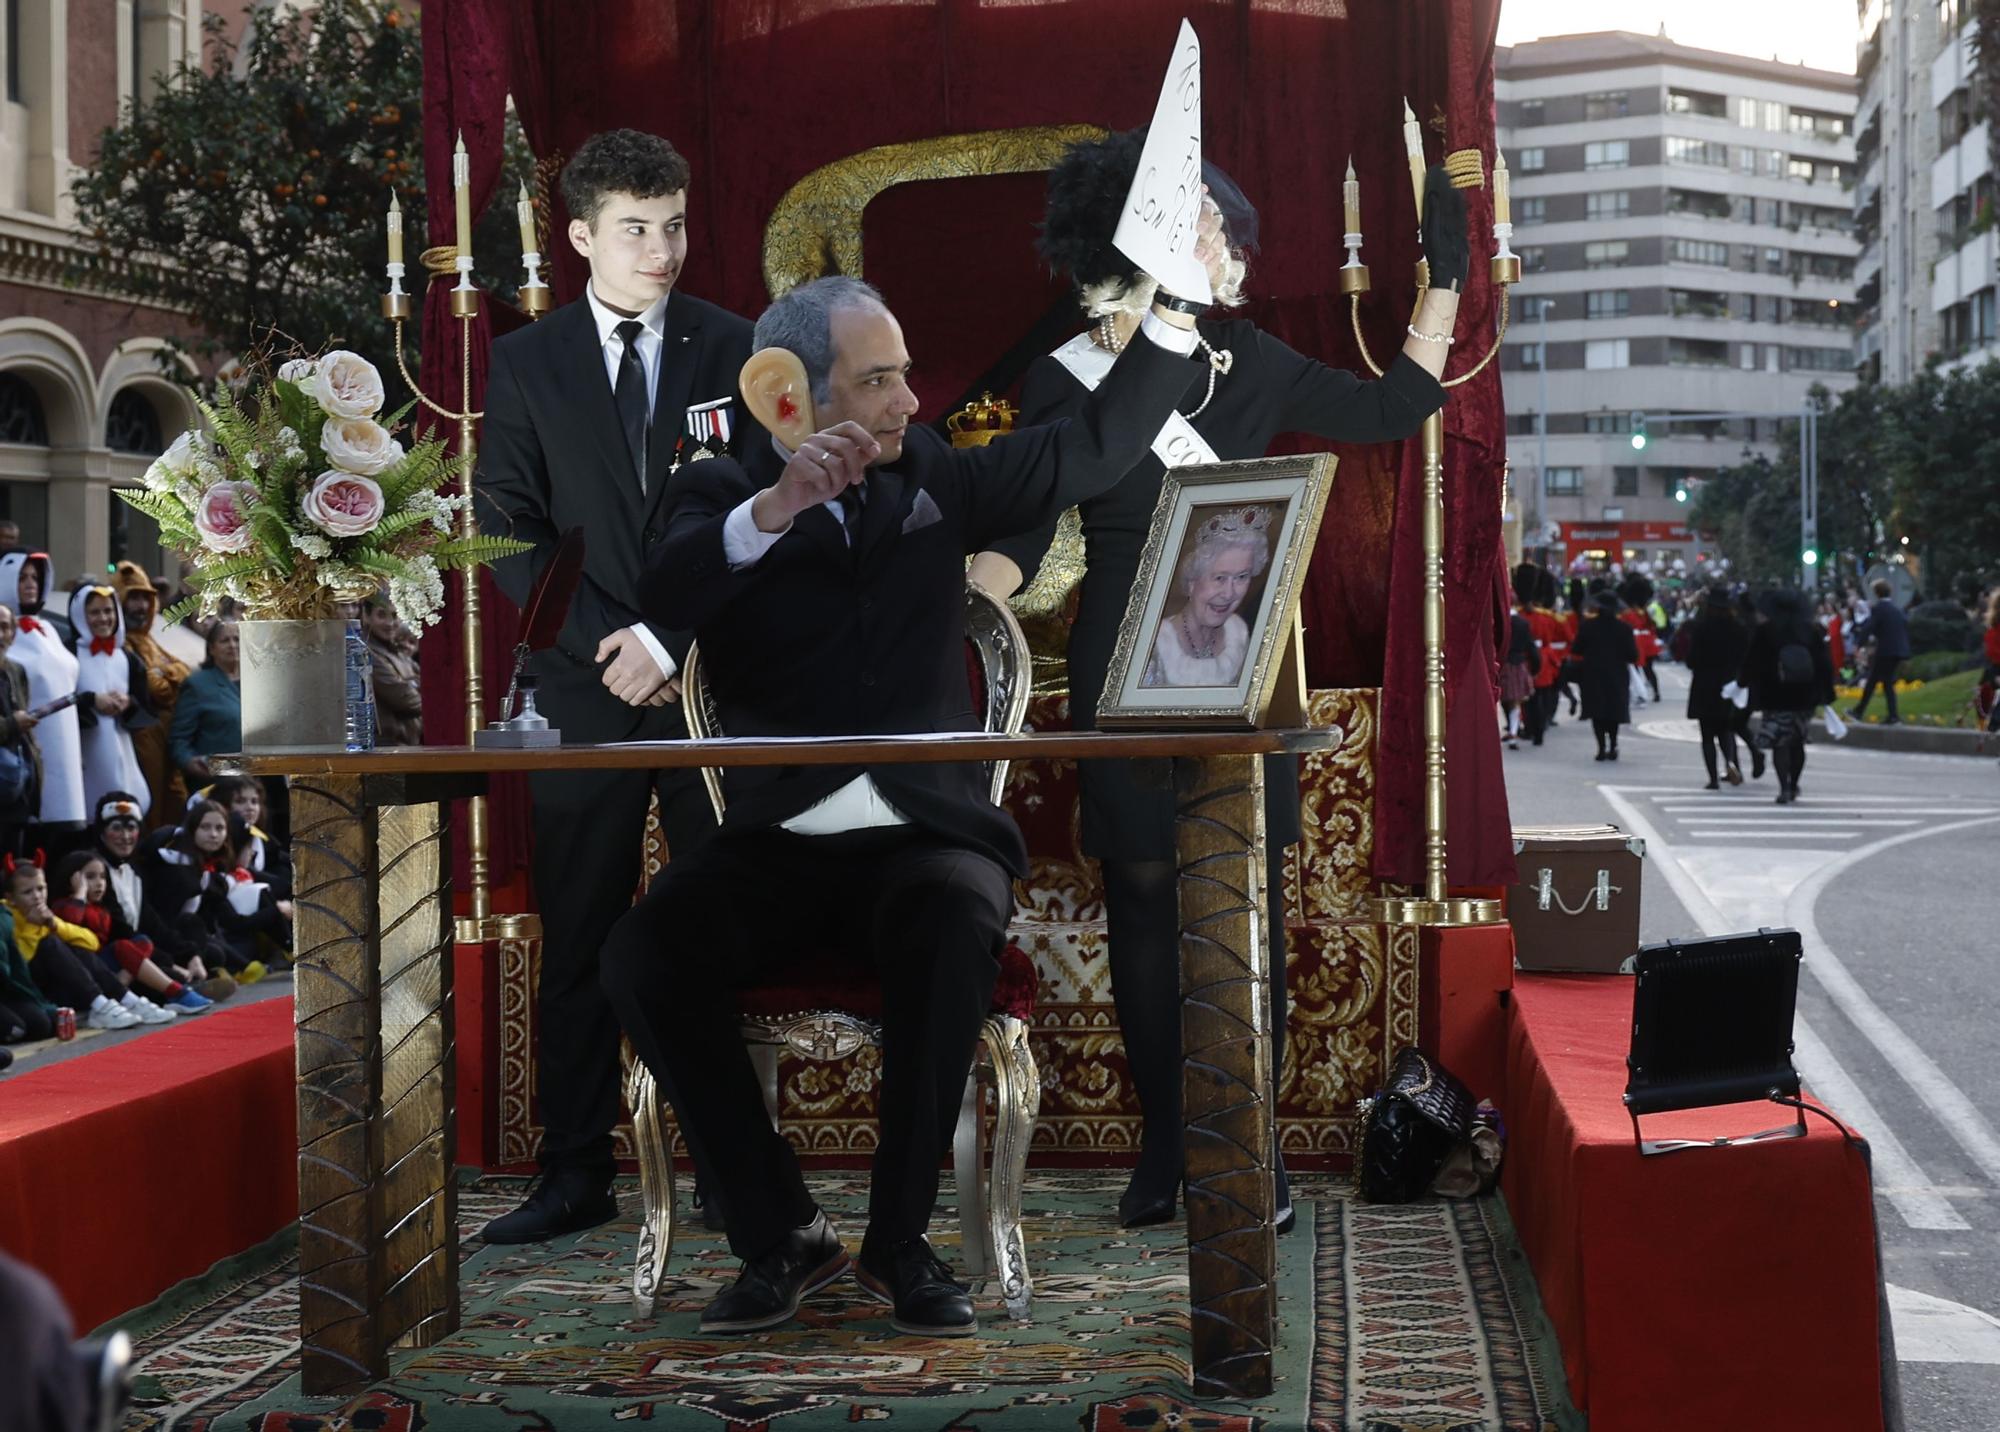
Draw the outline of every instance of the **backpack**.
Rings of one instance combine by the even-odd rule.
[[[1777,672],[1779,683],[1787,685],[1808,685],[1814,678],[1814,665],[1810,651],[1803,643],[1791,642],[1780,646],[1777,655]]]

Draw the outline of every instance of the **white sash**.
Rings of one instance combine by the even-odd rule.
[[[1152,441],[1151,449],[1167,468],[1215,463],[1221,459],[1186,418],[1174,410],[1170,414]],[[1094,391],[1112,366],[1116,358],[1092,340],[1089,332],[1074,337],[1051,355],[1088,390]]]

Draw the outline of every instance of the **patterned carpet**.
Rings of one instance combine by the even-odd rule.
[[[296,1250],[281,1236],[119,1322],[138,1342],[141,1405],[126,1425],[135,1432],[565,1432],[631,1422],[723,1432],[817,1432],[867,1421],[924,1432],[1003,1432],[1076,1427],[1083,1432],[1260,1432],[1279,1429],[1379,1432],[1566,1432],[1581,1425],[1562,1393],[1560,1365],[1499,1200],[1387,1208],[1351,1203],[1341,1182],[1302,1179],[1301,1231],[1280,1241],[1280,1344],[1275,1395],[1258,1403],[1194,1404],[1187,1398],[1186,1261],[1179,1224],[1125,1233],[1109,1217],[1121,1175],[1044,1173],[1031,1177],[1026,1204],[1035,1319],[1017,1324],[983,1298],[977,1338],[921,1340],[894,1335],[877,1306],[844,1279],[808,1302],[798,1323],[769,1334],[730,1339],[697,1336],[696,1312],[735,1272],[719,1237],[694,1227],[680,1234],[658,1318],[635,1318],[627,1291],[635,1228],[624,1220],[555,1244],[523,1249],[465,1245],[462,1330],[436,1347],[397,1354],[394,1375],[357,1399],[310,1399],[296,1381]],[[467,1234],[520,1197],[520,1180],[481,1179],[464,1188],[460,1213]],[[816,1179],[816,1191],[855,1245],[866,1185],[852,1176]],[[934,1243],[955,1259],[956,1218],[941,1207]]]

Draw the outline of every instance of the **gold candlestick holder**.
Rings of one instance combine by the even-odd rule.
[[[1444,422],[1441,409],[1427,417],[1421,431],[1423,460],[1424,636],[1425,840],[1425,884],[1422,895],[1381,897],[1371,903],[1377,921],[1406,926],[1454,926],[1492,924],[1504,919],[1498,899],[1449,896],[1447,888],[1446,726],[1443,459]],[[1469,381],[1492,361],[1508,328],[1510,286],[1520,278],[1519,259],[1507,248],[1512,226],[1495,224],[1496,256],[1490,260],[1490,276],[1500,290],[1499,320],[1491,347],[1466,372],[1440,381],[1448,391]],[[1384,371],[1371,354],[1360,320],[1360,297],[1371,289],[1368,269],[1359,259],[1360,234],[1344,236],[1349,259],[1340,272],[1340,290],[1349,298],[1352,327],[1365,364],[1379,378]],[[1455,188],[1482,187],[1484,179],[1476,149],[1451,154],[1446,162]],[[1419,228],[1423,217],[1423,163],[1420,137],[1411,149],[1410,157]],[[1417,300],[1412,312],[1413,324],[1430,286],[1428,262],[1420,257],[1416,265]],[[1413,129],[1406,104],[1406,138]]]
[[[471,366],[472,324],[480,310],[480,291],[471,283],[472,257],[452,245],[425,250],[420,259],[431,281],[456,275],[459,281],[450,292],[451,314],[460,322],[461,378],[458,408],[446,407],[426,393],[408,367],[404,347],[404,325],[414,314],[413,297],[401,290],[402,264],[389,265],[390,290],[381,297],[381,312],[393,325],[393,344],[398,371],[414,398],[440,419],[458,424],[459,453],[463,460],[458,493],[464,500],[458,516],[458,537],[471,538],[479,535],[474,505],[477,424],[484,414],[471,406]],[[468,800],[467,821],[471,914],[456,919],[456,942],[471,944],[519,936],[522,916],[496,916],[491,912],[489,822],[485,796]],[[460,571],[467,740],[485,725],[481,603],[478,565],[468,565]],[[547,289],[539,284],[535,254],[527,254],[528,280],[541,294],[540,305],[522,304],[535,318],[548,309]]]

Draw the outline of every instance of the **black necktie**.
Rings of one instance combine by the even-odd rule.
[[[615,403],[633,461],[642,496],[646,488],[646,459],[649,430],[649,406],[645,386],[644,366],[637,352],[636,343],[644,327],[637,319],[618,322],[615,331],[624,344],[613,392]]]
[[[859,484],[843,489],[837,496],[850,549],[856,548],[859,542],[861,517],[864,504],[863,486]]]

